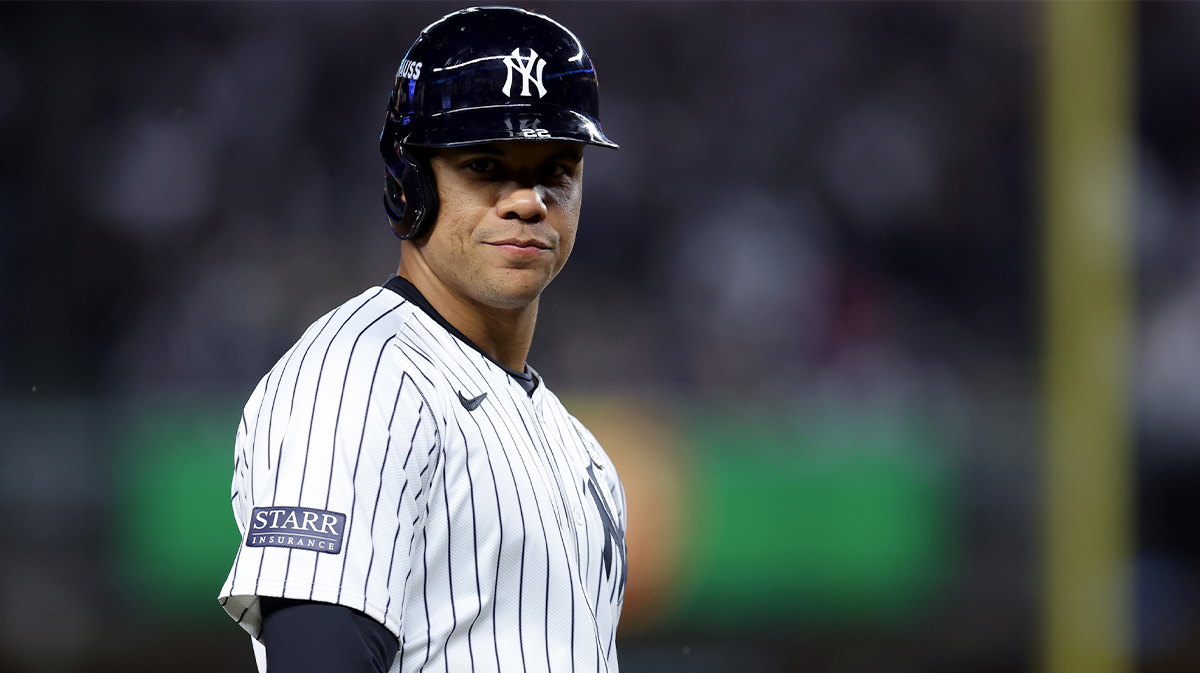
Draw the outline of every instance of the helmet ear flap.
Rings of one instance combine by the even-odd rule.
[[[402,239],[407,238],[411,226],[401,226],[404,220],[406,208],[406,201],[403,195],[403,190],[399,182],[393,175],[390,169],[385,169],[384,206],[392,229],[396,236]]]
[[[396,143],[393,156],[396,160],[388,162],[385,176],[384,205],[393,231],[397,237],[403,240],[415,239],[427,232],[436,220],[439,204],[436,187],[433,181],[431,168],[425,159],[415,154],[401,142]]]

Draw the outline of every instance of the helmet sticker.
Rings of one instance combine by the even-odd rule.
[[[405,59],[403,60],[397,73],[396,77],[401,78],[405,78],[415,80],[419,78],[422,66],[422,62],[416,62]]]

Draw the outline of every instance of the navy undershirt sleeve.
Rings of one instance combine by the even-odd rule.
[[[260,602],[263,618],[261,639],[266,648],[269,673],[388,673],[398,650],[398,639],[381,624],[361,612],[345,606],[309,601],[262,597]]]

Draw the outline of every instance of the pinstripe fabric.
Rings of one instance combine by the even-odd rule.
[[[273,596],[337,603],[364,611],[398,636],[401,645],[393,671],[617,671],[615,639],[625,582],[624,494],[613,466],[596,441],[542,384],[530,396],[507,373],[389,289],[373,288],[318,320],[257,386],[247,405],[237,433],[232,503],[243,541],[220,597],[226,611],[256,638],[262,625],[256,597]],[[245,545],[252,509],[271,506],[316,508],[347,515],[341,553]],[[458,397],[469,399],[488,393],[476,409],[468,411]]]

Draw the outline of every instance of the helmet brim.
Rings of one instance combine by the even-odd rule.
[[[554,105],[517,104],[460,109],[430,115],[408,129],[402,121],[397,136],[407,145],[423,147],[451,147],[502,141],[570,141],[618,149],[618,145],[607,137],[596,120],[574,110]]]

